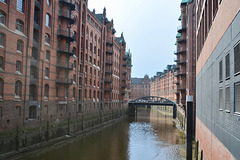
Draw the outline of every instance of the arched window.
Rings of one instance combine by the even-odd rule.
[[[3,95],[4,83],[3,79],[0,78],[0,99],[4,98],[3,97]]]
[[[47,5],[50,6],[50,0],[47,0]]]
[[[17,11],[22,12],[24,12],[24,0],[17,0],[17,4],[16,7]]]
[[[45,43],[46,43],[50,45],[50,35],[46,33],[45,36]]]
[[[36,119],[37,115],[37,107],[35,106],[30,106],[29,109],[29,119]]]
[[[74,87],[73,89],[73,99],[75,99],[76,93],[76,89]]]
[[[97,41],[97,35],[95,35],[94,40],[96,43]]]
[[[6,14],[4,12],[0,11],[0,23],[4,24],[5,26],[6,18]]]
[[[50,15],[48,14],[46,14],[46,26],[50,28]]]
[[[23,41],[21,40],[17,40],[17,51],[23,53]]]
[[[47,84],[45,84],[44,89],[44,99],[48,99],[49,97],[49,85]]]
[[[93,94],[93,98],[96,98],[96,91],[94,90]]]
[[[15,98],[20,98],[22,94],[22,85],[21,81],[17,80],[19,81],[16,81],[15,86]]]
[[[24,24],[21,20],[17,19],[16,22],[16,30],[21,31],[19,32],[23,32]]]

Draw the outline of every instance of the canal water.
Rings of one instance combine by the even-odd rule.
[[[155,110],[151,109],[142,108],[138,110],[137,118],[125,118],[107,127],[78,139],[65,144],[52,146],[53,147],[46,148],[33,154],[20,158],[24,160],[97,160],[178,160],[185,159],[186,149],[185,145],[186,141],[184,135],[177,127],[171,116],[166,116]]]

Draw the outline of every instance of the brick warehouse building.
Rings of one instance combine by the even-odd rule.
[[[133,100],[143,97],[150,96],[150,79],[148,75],[145,75],[144,78],[131,78],[131,94],[130,99]]]
[[[76,118],[83,118],[83,115],[98,113],[100,111],[104,112],[122,109],[127,107],[124,101],[128,101],[128,97],[126,97],[128,79],[126,75],[131,76],[131,63],[126,63],[132,59],[126,55],[126,44],[123,34],[119,37],[115,37],[115,32],[113,20],[109,21],[106,16],[106,9],[100,14],[96,14],[94,9],[92,13],[88,8],[88,0],[37,0],[33,1],[15,0],[0,0],[0,131],[10,131],[16,127],[23,128],[40,126],[43,124],[58,124]]]
[[[177,64],[177,75],[176,73],[177,79],[176,83],[177,87],[177,103],[184,108],[185,108],[186,104],[186,96],[189,95],[193,95],[195,100],[195,63],[196,61],[195,54],[195,7],[194,2],[193,2],[189,0],[182,0],[181,5],[181,16],[179,17],[179,21],[181,21],[181,26],[178,27],[178,33],[176,37],[177,40],[176,45],[177,51],[174,53],[177,57],[175,61]]]
[[[199,141],[199,149],[203,159],[240,159],[240,103],[239,99],[240,95],[240,44],[240,0],[196,0],[196,29],[197,45],[196,49],[197,53],[196,72],[196,140]]]
[[[175,85],[177,79],[176,74],[176,66],[174,65],[168,65],[166,70],[163,71],[165,72],[157,72],[157,73],[152,79],[150,83],[150,96],[154,96],[161,97],[165,98],[174,102],[176,102],[176,96],[177,88],[176,83]]]

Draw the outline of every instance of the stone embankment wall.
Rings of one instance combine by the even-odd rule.
[[[68,117],[63,120],[57,119],[49,119],[41,122],[31,127],[20,126],[16,126],[16,128],[10,131],[6,132],[0,132],[0,159],[17,154],[28,151],[28,148],[41,147],[41,145],[49,143],[53,141],[60,141],[66,137],[70,137],[71,135],[75,135],[80,134],[96,127],[101,127],[101,125],[107,124],[112,120],[117,119],[126,115],[127,115],[127,104],[119,103],[119,107],[115,107],[107,110],[99,110],[98,112],[78,113],[74,115],[69,114]]]

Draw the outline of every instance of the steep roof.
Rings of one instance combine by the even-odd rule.
[[[144,78],[131,78],[131,83],[134,84],[142,84],[144,80]]]

